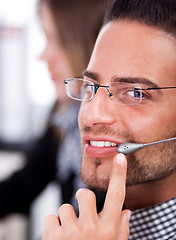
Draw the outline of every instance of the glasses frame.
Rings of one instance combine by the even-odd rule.
[[[168,89],[172,89],[176,88],[176,87],[168,86],[170,87],[152,87],[154,88],[150,87],[145,89],[141,88],[141,90],[159,90]]]
[[[102,85],[94,83],[89,80],[86,80],[82,78],[78,78],[74,77],[76,78],[69,78],[65,80],[63,80],[63,84],[64,83],[67,85],[68,85],[70,81],[75,80],[87,81],[93,84],[89,86],[94,86],[95,88],[93,92],[92,90],[92,94],[91,98],[85,100],[72,97],[69,93],[68,88],[67,90],[67,86],[66,87],[66,91],[68,96],[73,99],[77,101],[81,101],[80,102],[92,100],[94,96],[97,92],[100,87],[101,87],[105,88],[109,96],[107,96],[109,101],[114,102],[109,98],[113,96],[113,95],[114,94],[109,91],[110,85]],[[144,88],[138,87],[134,87],[134,89],[139,90],[146,90],[144,91],[153,90],[159,90],[172,89],[176,89],[176,86],[169,86],[165,87],[152,87]],[[135,105],[139,104],[142,100],[141,98],[140,101],[136,104],[137,103],[133,104],[121,104],[122,105]],[[120,104],[120,103],[113,102],[116,104]]]

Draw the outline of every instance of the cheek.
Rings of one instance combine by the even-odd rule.
[[[83,125],[84,115],[85,109],[84,102],[82,102],[80,108],[78,116],[78,121],[79,127],[81,130]]]
[[[132,120],[127,122],[129,131],[131,135],[136,136],[134,140],[144,142],[149,142],[155,140],[161,140],[161,138],[166,138],[172,134],[174,130],[175,132],[175,120],[176,112],[175,114],[171,113],[168,108],[158,109],[156,112],[156,108],[154,109],[151,108],[150,110],[136,111],[131,111],[127,119],[131,119]]]
[[[81,111],[82,107],[82,105],[81,103],[80,109],[78,115],[78,122],[79,128],[81,128],[81,124],[82,114],[82,109]]]

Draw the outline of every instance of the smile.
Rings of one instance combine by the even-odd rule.
[[[90,141],[90,145],[94,147],[112,147],[117,146],[117,144],[113,142],[105,141]]]

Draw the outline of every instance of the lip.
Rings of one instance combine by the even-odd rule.
[[[84,151],[87,156],[96,158],[100,158],[107,157],[111,155],[113,155],[117,153],[117,147],[119,144],[120,146],[121,142],[117,142],[116,140],[111,139],[107,137],[93,137],[85,136],[83,137],[84,143]],[[102,147],[98,147],[90,145],[90,141],[106,141],[113,142],[117,144],[117,146],[113,146],[109,147],[110,146]]]

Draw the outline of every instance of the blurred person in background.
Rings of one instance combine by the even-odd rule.
[[[46,37],[46,47],[41,57],[47,64],[54,85],[57,93],[57,100],[53,107],[47,123],[46,129],[43,135],[30,150],[27,154],[27,164],[23,169],[15,173],[8,179],[0,183],[0,218],[2,218],[10,213],[18,213],[29,214],[30,206],[32,202],[46,186],[50,182],[54,180],[58,181],[61,187],[62,199],[62,203],[71,203],[77,208],[76,201],[74,195],[78,188],[84,186],[79,177],[79,169],[81,160],[78,124],[77,123],[77,116],[79,108],[79,103],[73,101],[67,97],[63,80],[73,76],[77,77],[81,76],[82,72],[86,67],[88,62],[97,36],[103,22],[103,18],[106,7],[107,0],[39,0],[37,6],[42,27]],[[97,209],[100,210],[103,205],[105,192],[96,192],[97,198]]]

